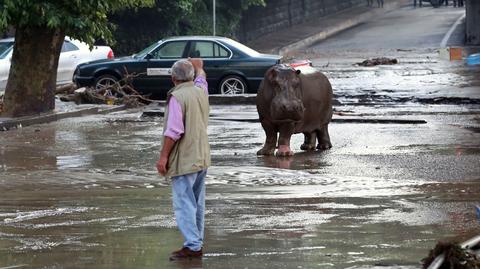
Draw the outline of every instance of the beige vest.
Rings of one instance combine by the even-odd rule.
[[[210,157],[210,149],[207,132],[209,112],[209,105],[208,98],[203,89],[194,86],[193,82],[185,82],[178,85],[168,92],[167,99],[172,95],[176,98],[182,109],[185,130],[183,135],[175,144],[169,156],[168,165],[167,177],[182,175],[198,172],[209,167],[211,162]],[[167,126],[168,112],[168,105],[165,111],[164,126]],[[166,128],[164,127],[164,133]]]

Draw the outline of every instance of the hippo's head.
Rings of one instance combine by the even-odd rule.
[[[274,66],[267,71],[265,78],[268,84],[271,88],[272,94],[271,106],[270,109],[272,120],[277,121],[301,121],[303,118],[305,109],[302,100],[302,93],[300,75],[300,70],[296,70],[287,65],[280,64]]]

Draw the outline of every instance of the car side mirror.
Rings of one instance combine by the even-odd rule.
[[[153,55],[151,53],[147,53],[149,54],[146,54],[145,59],[148,60],[153,59]]]

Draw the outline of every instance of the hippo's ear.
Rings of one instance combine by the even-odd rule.
[[[277,74],[276,70],[273,68],[271,69],[267,72],[266,76],[269,82],[270,81],[274,81],[275,78]]]
[[[298,76],[301,72],[302,71],[297,69],[296,71],[295,71]]]

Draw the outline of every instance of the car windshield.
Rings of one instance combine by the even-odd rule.
[[[4,59],[9,53],[10,51],[13,47],[14,42],[12,41],[2,41],[4,42],[0,42],[0,59]]]
[[[256,56],[260,55],[260,53],[238,42],[234,40],[230,39],[223,39],[220,41],[222,41],[238,49],[244,53],[250,56]]]
[[[139,52],[135,54],[133,54],[133,57],[137,58],[141,58],[143,57],[153,49],[158,46],[160,42],[156,42],[152,44],[146,48]]]

